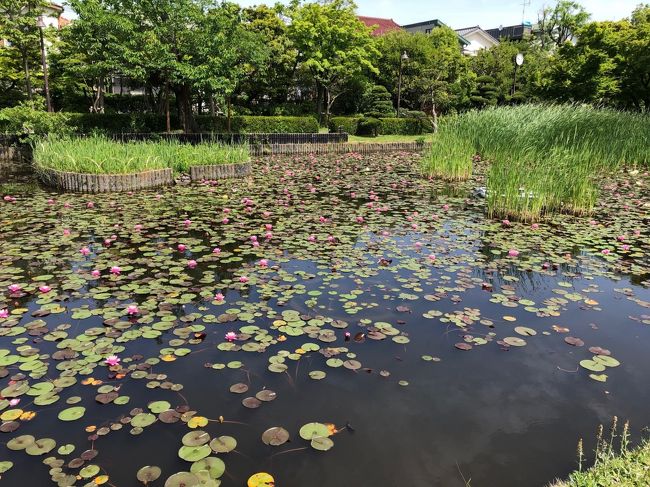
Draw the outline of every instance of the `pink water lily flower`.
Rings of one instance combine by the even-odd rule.
[[[315,235],[311,235],[308,237],[308,241],[311,242],[315,242],[316,240],[316,239]]]
[[[245,283],[249,282],[249,278],[245,276],[241,276],[239,279],[239,282],[244,283]]]
[[[214,300],[220,302],[224,300],[225,298],[225,297],[222,293],[218,293],[214,295]]]
[[[519,255],[519,251],[515,249],[510,249],[508,253],[509,256],[512,257],[517,257]]]
[[[88,256],[91,252],[89,248],[87,247],[82,247],[79,252],[84,256]]]
[[[65,236],[69,236],[71,233],[70,229],[64,229],[63,234]]]
[[[237,335],[236,333],[231,331],[231,332],[226,333],[225,338],[227,341],[232,342],[237,339]]]
[[[226,217],[222,219],[222,223],[224,224],[228,224],[230,220]]]
[[[112,266],[110,270],[110,273],[114,275],[120,275],[121,271],[121,268],[118,266]]]
[[[271,231],[273,229],[273,225],[271,224],[265,224],[265,228],[267,231]]]
[[[140,231],[142,230],[143,226],[142,224],[137,224],[134,226],[134,230],[139,232]]]
[[[183,222],[186,227],[189,227],[191,225],[192,221],[189,219],[185,219],[187,220],[183,220],[185,221]]]
[[[86,207],[90,209],[94,208],[94,203],[92,201],[88,201],[90,202],[87,202]]]
[[[508,219],[504,219],[503,221],[502,219],[502,225],[506,227],[511,225],[511,223]]]
[[[94,278],[96,278],[100,277],[101,273],[99,270],[94,270],[91,272],[91,276]]]
[[[215,247],[212,252],[213,254],[217,254],[221,253],[221,249],[219,247]]]
[[[40,286],[39,287],[39,291],[42,293],[46,293],[50,292],[52,288],[50,286],[46,285],[42,285]]]
[[[20,291],[21,290],[21,286],[18,284],[12,284],[8,286],[8,290],[12,293],[16,293]]]
[[[187,263],[187,267],[191,269],[193,269],[197,267],[197,261],[195,260],[189,260]]]
[[[364,217],[362,216],[357,216],[356,218],[356,222],[359,223],[363,223],[364,221]]]
[[[186,245],[182,244],[178,244],[177,248],[179,252],[185,252],[187,248]]]
[[[258,239],[258,237],[254,235],[250,237],[250,239],[252,242],[256,242]]]
[[[600,252],[604,255],[607,255],[611,253],[612,252],[608,249],[604,249]]]
[[[107,357],[105,361],[105,364],[109,366],[115,366],[119,364],[121,360],[118,356],[114,355],[110,355],[112,356]]]
[[[14,398],[9,401],[9,405],[13,407],[19,404],[21,400],[20,398]]]
[[[436,259],[436,255],[434,254],[430,254],[428,257],[430,261],[435,261]]]
[[[269,264],[267,259],[261,259],[259,262],[260,267],[261,267],[265,268],[269,266],[267,265]]]
[[[539,224],[535,223],[534,222],[531,226],[532,229],[534,230],[538,230],[539,228]]]
[[[140,313],[140,311],[137,305],[129,305],[127,308],[127,314],[131,316],[136,315]]]
[[[9,313],[8,309],[4,308],[6,309],[0,309],[0,318],[7,318],[9,317]]]
[[[629,251],[631,247],[629,244],[624,244],[622,247],[623,250],[625,251]]]

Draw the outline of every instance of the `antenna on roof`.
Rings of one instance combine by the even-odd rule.
[[[533,0],[523,0],[522,5],[523,9],[522,10],[522,25],[524,24],[525,20],[526,8],[531,5],[531,1]]]

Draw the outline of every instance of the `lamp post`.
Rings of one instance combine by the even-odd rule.
[[[513,84],[511,92],[511,96],[514,96],[516,92],[517,72],[519,68],[523,65],[524,61],[524,57],[522,53],[518,53],[515,57],[515,63],[513,80]]]
[[[50,96],[48,77],[46,55],[44,39],[43,30],[46,25],[44,21],[43,16],[38,16],[37,27],[39,28],[42,64],[44,80],[44,86],[47,108],[47,112],[53,112],[52,108]]]
[[[409,58],[405,50],[401,55],[400,58],[399,68],[398,87],[397,113],[397,118],[400,118],[401,99],[402,79],[402,70],[404,62],[408,61]]]

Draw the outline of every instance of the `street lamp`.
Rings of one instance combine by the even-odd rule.
[[[516,92],[517,72],[519,68],[523,65],[524,61],[524,55],[521,53],[517,53],[514,60],[515,62],[513,81],[512,89],[511,91],[511,95],[514,96]]]
[[[400,118],[401,99],[402,79],[402,70],[404,62],[408,61],[409,57],[405,50],[400,57],[399,69],[398,88],[397,112],[397,118]]]
[[[41,54],[42,64],[44,79],[44,85],[47,108],[47,112],[53,112],[52,108],[49,89],[47,66],[45,46],[44,39],[43,30],[46,26],[44,21],[43,16],[39,16],[36,24],[39,29],[41,50]]]

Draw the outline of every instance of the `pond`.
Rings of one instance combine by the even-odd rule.
[[[482,175],[455,187],[420,177],[416,154],[397,153],[362,157],[357,155],[259,159],[251,178],[130,194],[96,195],[55,194],[31,184],[0,185],[0,332],[0,399],[3,485],[117,485],[166,485],[242,486],[254,473],[268,472],[279,486],[540,486],[575,469],[577,440],[584,437],[586,451],[592,450],[598,424],[629,420],[635,441],[649,423],[650,263],[648,173],[623,173],[603,183],[600,206],[590,218],[556,216],[535,225],[486,220],[483,200],[470,197],[472,187],[485,185]]]

